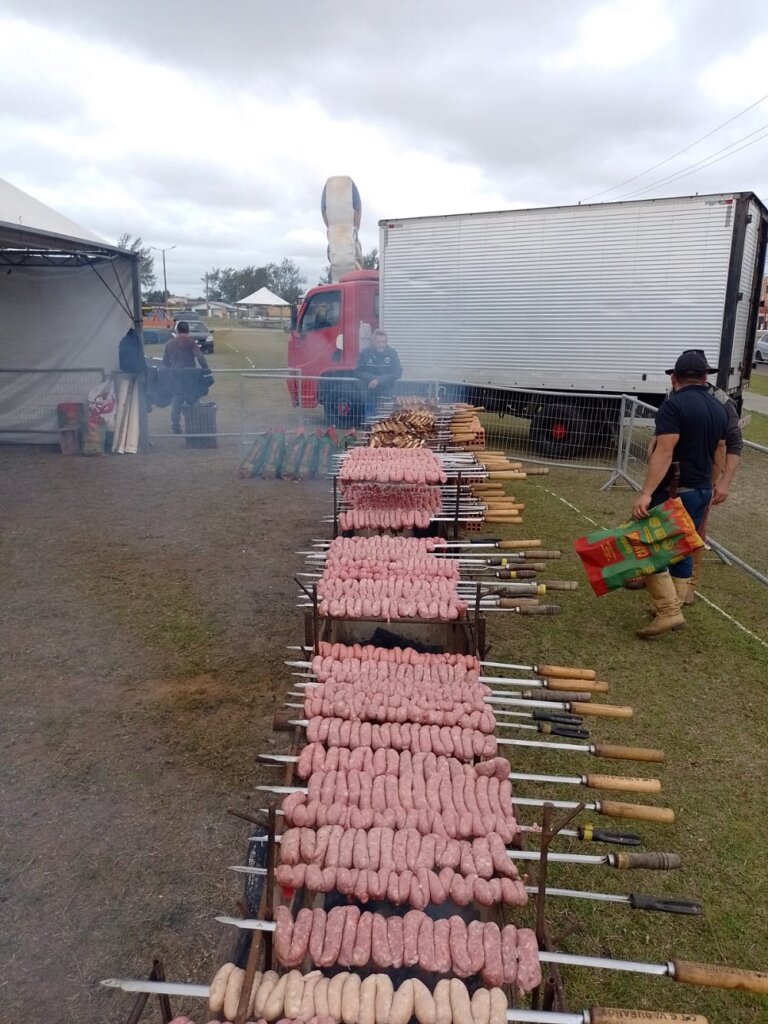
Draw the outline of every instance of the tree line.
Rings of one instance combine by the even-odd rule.
[[[205,292],[198,298],[234,304],[264,286],[289,303],[297,302],[305,290],[306,280],[296,262],[288,257],[277,263],[271,263],[258,267],[252,265],[238,269],[231,267],[222,268],[214,267],[201,278]],[[135,252],[139,255],[141,283],[145,302],[160,303],[167,301],[169,296],[161,289],[155,291],[156,279],[154,260],[150,247],[144,246],[140,235],[134,238],[129,234],[124,234],[117,241],[118,246]],[[379,269],[378,251],[376,247],[363,255],[362,263],[363,269]],[[326,266],[317,284],[331,284],[330,264]]]

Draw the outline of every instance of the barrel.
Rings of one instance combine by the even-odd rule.
[[[183,406],[183,412],[186,435],[212,435],[210,436],[186,436],[185,441],[187,447],[196,448],[217,448],[216,425],[216,403],[209,402]]]

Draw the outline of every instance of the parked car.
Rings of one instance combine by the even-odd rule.
[[[756,342],[754,353],[755,362],[768,362],[768,333],[764,333]]]
[[[214,341],[213,332],[203,323],[199,320],[193,318],[187,320],[190,335],[204,353],[209,354],[213,354],[214,350]]]
[[[181,320],[198,320],[200,315],[193,310],[185,309],[186,310],[174,311],[173,316],[173,321],[175,323]]]

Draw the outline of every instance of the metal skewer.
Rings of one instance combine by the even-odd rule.
[[[618,1024],[635,1019],[640,1020],[633,1011],[593,1007],[588,1010],[567,1013],[513,1008],[508,1009],[506,1016],[509,1024]],[[154,982],[143,979],[113,979],[100,982],[106,987],[119,989],[127,993],[143,993],[194,998],[209,998],[210,986],[176,982]],[[683,1016],[642,1010],[642,1021],[648,1024],[708,1024],[708,1019],[704,1016],[687,1014]]]
[[[512,796],[510,801],[513,806],[543,807],[549,805],[559,809],[572,810],[579,809],[592,812],[602,816],[654,821],[665,823],[673,823],[675,819],[674,811],[669,808],[609,801],[597,801],[590,803],[571,801],[534,799]],[[293,793],[307,793],[307,786],[256,785],[256,791],[285,795]]]
[[[527,671],[539,676],[550,678],[554,677],[578,679],[595,679],[597,675],[595,670],[578,667],[558,666],[539,664],[533,665],[480,660],[480,666],[488,668],[499,668],[509,671]],[[291,645],[286,649],[310,652],[312,649],[299,645]]]
[[[547,896],[586,900],[623,905],[633,910],[654,911],[694,916],[703,915],[703,907],[699,902],[686,900],[637,894],[613,894],[583,890],[574,890],[546,886]],[[234,872],[251,876],[267,876],[267,868],[238,865],[231,865],[228,869]],[[530,895],[538,895],[539,886],[525,885],[525,891]]]
[[[493,685],[501,685],[539,689],[564,690],[572,691],[577,690],[593,693],[603,693],[608,692],[609,686],[608,682],[594,679],[561,679],[557,677],[540,679],[521,678],[500,676],[489,676],[479,675],[477,681],[482,684]],[[305,675],[308,678],[317,678],[316,673],[312,672],[312,661],[301,661],[287,660],[283,663],[289,667],[308,669]]]
[[[657,963],[570,954],[539,949],[539,962],[593,969],[619,971],[659,977],[667,977],[679,983],[716,988],[735,988],[761,995],[768,995],[768,972],[752,971],[742,969],[700,964],[679,960]],[[246,930],[275,931],[276,923],[257,919],[242,919],[222,915],[215,917],[217,921]]]
[[[582,744],[502,738],[497,738],[497,745],[519,746],[561,751],[582,752],[602,759],[617,760],[634,760],[650,763],[663,763],[665,759],[664,751],[647,748],[638,748],[607,744]],[[538,726],[531,726],[520,723],[499,722],[497,717],[497,725],[513,729],[534,729],[540,731]],[[288,724],[306,727],[308,719],[291,719]],[[496,714],[511,714],[534,718],[536,713],[508,712],[497,712]],[[303,709],[303,704],[286,703],[286,706]]]
[[[654,794],[661,791],[661,781],[656,779],[645,779],[616,776],[594,776],[585,774],[573,776],[546,775],[510,772],[508,778],[514,781],[570,785],[579,785],[588,788],[650,793]],[[299,762],[299,756],[295,755],[265,753],[257,756],[258,763],[279,765]]]

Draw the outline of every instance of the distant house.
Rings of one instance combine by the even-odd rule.
[[[212,301],[208,303],[197,303],[192,307],[199,316],[220,318],[225,319],[234,319],[237,312],[237,308],[234,304],[230,304],[218,301]]]

